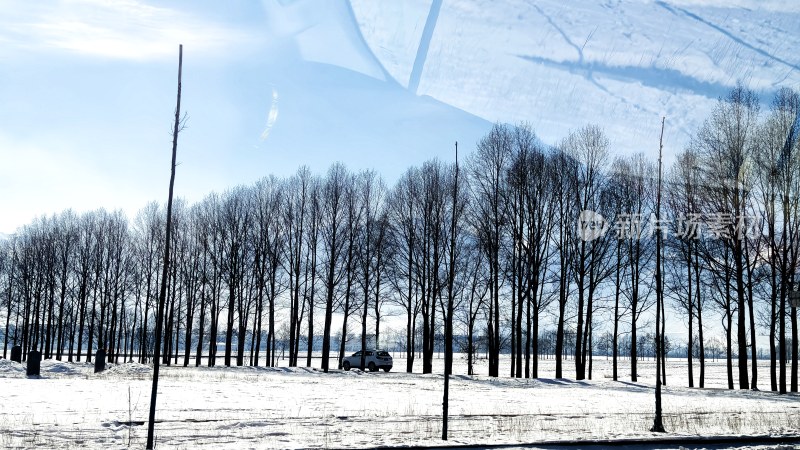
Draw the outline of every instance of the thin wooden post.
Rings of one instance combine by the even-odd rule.
[[[168,195],[166,225],[165,247],[156,323],[153,360],[154,364],[147,441],[146,449],[150,450],[154,449],[154,428],[159,370],[162,326],[167,289],[171,239],[172,209],[178,135],[181,129],[180,107],[181,93],[182,58],[182,45],[179,45],[179,63],[178,72],[177,105],[175,111],[171,165],[171,172]]]
[[[655,432],[665,432],[662,417],[661,392],[661,370],[663,347],[662,335],[664,331],[662,328],[662,323],[663,287],[661,265],[662,239],[660,223],[656,223],[655,226],[657,244],[656,261],[656,296],[657,300],[656,309],[656,360],[657,364],[656,373],[655,404],[655,413],[654,424],[650,431]],[[665,118],[662,116],[662,125],[659,146],[658,182],[657,190],[656,221],[660,221],[662,181],[662,161],[663,135]]]

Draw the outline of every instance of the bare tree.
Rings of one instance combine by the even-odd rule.
[[[219,204],[219,210],[216,215],[216,228],[221,242],[222,252],[219,257],[221,268],[227,289],[227,313],[224,362],[225,366],[230,366],[233,349],[233,338],[238,312],[239,329],[241,333],[241,324],[246,323],[249,311],[244,308],[245,304],[244,300],[241,296],[247,267],[248,248],[247,235],[251,224],[247,193],[244,186],[228,191],[222,198]],[[244,349],[237,347],[237,365],[239,365],[239,357]]]
[[[770,309],[769,333],[770,339],[771,381],[772,389],[786,394],[786,370],[787,362],[786,327],[788,286],[793,282],[797,267],[797,246],[790,245],[800,236],[800,178],[797,174],[800,166],[800,95],[789,89],[781,89],[776,95],[772,103],[770,114],[760,128],[755,158],[757,187],[764,210],[764,223],[761,233],[766,233],[768,250],[763,262],[769,266],[768,283],[768,294]],[[791,308],[792,330],[792,363],[791,388],[793,392],[797,390],[797,367],[796,308]]]
[[[357,264],[356,255],[358,236],[364,217],[364,206],[357,194],[356,177],[350,174],[346,179],[344,200],[345,204],[345,247],[343,266],[345,284],[340,306],[343,314],[342,329],[338,359],[338,369],[342,368],[348,334],[347,330],[349,317],[357,308],[357,302],[353,301],[353,292],[356,279]]]
[[[283,209],[287,240],[285,264],[289,277],[289,293],[290,299],[289,320],[290,324],[289,347],[289,367],[297,367],[298,359],[301,325],[306,302],[300,297],[304,286],[301,282],[303,278],[303,251],[305,242],[307,214],[312,178],[308,167],[303,167],[288,181],[286,205]]]
[[[712,221],[722,243],[731,257],[733,286],[737,310],[737,331],[739,388],[744,389],[757,386],[749,383],[747,367],[748,348],[746,330],[746,315],[748,302],[752,302],[746,289],[748,264],[745,251],[745,222],[748,210],[748,204],[751,200],[753,143],[756,135],[756,125],[759,109],[758,99],[754,92],[740,85],[719,101],[712,115],[701,128],[696,139],[697,150],[701,158],[703,175],[709,184],[706,188],[708,193],[706,209],[715,215]],[[754,384],[757,379],[757,364],[752,365]],[[750,344],[755,348],[755,341]],[[751,328],[753,323],[751,314]]]
[[[286,207],[286,192],[284,184],[274,176],[263,179],[256,184],[252,199],[255,215],[252,230],[251,245],[254,253],[252,258],[255,281],[255,314],[253,327],[256,352],[254,365],[258,365],[258,353],[261,348],[262,322],[264,311],[264,300],[266,297],[268,321],[267,332],[267,366],[275,366],[276,302],[285,285],[280,278],[282,273],[281,266],[285,253],[292,250],[286,248],[288,224],[282,220]],[[243,347],[245,340],[246,322],[240,322],[239,342]],[[289,336],[290,344],[294,335],[293,329]],[[290,345],[290,362],[292,350]]]
[[[308,327],[306,366],[310,368],[314,341],[314,314],[316,295],[317,268],[318,266],[317,259],[320,237],[320,232],[322,216],[321,202],[322,188],[321,182],[315,177],[311,182],[310,199],[309,224],[306,238],[308,243],[305,255],[304,286],[304,297],[307,304],[308,312]]]
[[[627,158],[620,158],[615,161],[613,167],[613,175],[617,189],[620,193],[616,203],[618,210],[615,220],[619,249],[623,253],[616,258],[627,265],[623,272],[628,275],[621,282],[624,287],[621,292],[626,301],[625,309],[631,313],[630,331],[632,342],[638,342],[637,335],[640,325],[639,319],[653,305],[652,284],[645,281],[652,278],[655,247],[646,227],[650,214],[654,212],[654,181],[655,168],[641,153]],[[631,381],[638,381],[638,364],[637,346],[632,345],[630,349],[631,369]]]
[[[674,232],[666,241],[665,268],[665,291],[672,296],[677,310],[687,318],[687,365],[688,387],[694,387],[693,359],[695,342],[699,343],[700,374],[699,385],[703,388],[704,382],[705,361],[703,347],[703,325],[702,320],[703,300],[701,296],[702,289],[700,283],[702,267],[699,263],[700,225],[699,219],[703,216],[700,208],[701,182],[697,168],[698,162],[697,155],[690,150],[679,154],[668,178],[665,205],[672,217],[678,218]],[[694,318],[697,318],[697,329],[700,339],[695,339]]]
[[[423,373],[431,373],[436,340],[439,335],[436,318],[437,302],[441,299],[446,280],[445,269],[445,252],[447,233],[446,228],[449,221],[446,215],[446,209],[449,197],[447,189],[448,177],[447,170],[439,160],[426,161],[421,168],[421,200],[418,204],[419,208],[419,234],[421,238],[418,242],[420,247],[416,253],[418,259],[416,276],[421,294]]]
[[[419,169],[411,168],[403,174],[389,194],[387,201],[388,218],[391,224],[389,235],[394,257],[391,261],[389,271],[389,281],[396,295],[396,302],[406,312],[406,371],[412,373],[415,353],[416,322],[421,306],[418,287],[415,283],[415,265],[417,261],[417,243],[419,238],[417,234],[417,219],[418,203],[421,189],[419,173]]]
[[[512,319],[512,376],[523,377],[523,355],[524,359],[524,374],[526,378],[531,376],[531,350],[532,352],[533,377],[538,377],[538,335],[540,316],[552,297],[544,296],[545,273],[552,251],[550,243],[555,221],[553,213],[556,173],[542,145],[529,125],[519,124],[513,130],[513,152],[506,179],[504,206],[509,220],[509,239],[506,247],[506,256],[511,287]]]
[[[343,257],[344,246],[347,239],[346,219],[347,209],[346,191],[349,176],[344,166],[340,164],[336,164],[330,168],[323,183],[321,201],[321,225],[320,230],[323,246],[323,264],[325,272],[324,284],[326,289],[325,318],[323,334],[322,363],[322,369],[327,373],[329,368],[331,325],[335,299],[340,281],[345,273],[340,267]]]
[[[572,262],[574,268],[572,272],[578,296],[577,328],[575,354],[576,358],[576,379],[581,380],[586,377],[588,345],[587,341],[591,328],[594,297],[597,287],[605,276],[605,270],[601,269],[606,260],[605,256],[608,238],[601,236],[588,239],[572,234],[573,255]],[[608,139],[598,127],[589,125],[571,134],[565,141],[563,145],[564,150],[579,163],[576,176],[572,181],[574,208],[581,212],[599,210],[601,205],[601,194],[604,188],[604,172],[608,156]]]
[[[14,290],[14,283],[16,263],[16,239],[14,236],[0,240],[0,288],[3,295],[6,318],[4,333],[3,359],[8,358],[7,349],[8,351],[9,336],[11,333],[11,317],[13,313],[14,302],[12,300],[12,293]],[[11,344],[16,344],[15,339]]]
[[[556,367],[555,378],[563,378],[563,371],[564,346],[569,337],[566,322],[566,311],[570,295],[570,283],[573,267],[572,260],[574,251],[572,243],[574,239],[575,226],[578,216],[578,212],[575,207],[575,190],[571,188],[573,180],[577,178],[579,163],[565,151],[566,142],[562,142],[553,159],[553,168],[561,175],[555,187],[557,194],[555,198],[555,215],[557,219],[557,232],[554,238],[554,246],[558,256],[558,262],[555,278],[558,285],[558,309],[555,348]]]
[[[500,290],[503,284],[501,269],[501,244],[504,238],[507,217],[502,203],[505,180],[513,146],[513,133],[506,125],[497,124],[491,130],[478,144],[476,150],[468,164],[473,196],[472,226],[476,231],[482,249],[486,254],[489,267],[489,315],[488,320],[489,376],[499,377],[499,358],[501,346],[500,327]]]
[[[385,187],[382,181],[373,170],[360,173],[357,180],[356,193],[362,209],[363,217],[356,238],[357,242],[356,255],[357,262],[358,280],[362,293],[361,316],[361,357],[360,368],[364,371],[367,346],[367,325],[370,308],[370,302],[373,298],[373,291],[375,291],[375,301],[376,307],[379,287],[380,256],[384,246],[383,242],[385,237],[385,222],[381,221],[384,205]],[[375,346],[378,347],[378,337],[376,333]]]

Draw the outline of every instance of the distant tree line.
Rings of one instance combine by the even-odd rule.
[[[0,300],[4,358],[11,345],[40,350],[46,359],[91,360],[91,349],[106,347],[110,360],[149,362],[155,344],[162,346],[163,363],[245,365],[276,365],[280,333],[290,366],[312,365],[312,352],[322,352],[321,368],[337,353],[340,367],[348,336],[360,336],[360,347],[385,344],[381,326],[386,314],[403,315],[407,371],[414,369],[418,351],[423,373],[428,373],[448,315],[452,316],[459,348],[467,354],[470,374],[479,349],[487,355],[489,376],[500,376],[500,352],[510,352],[512,377],[539,377],[538,355],[555,355],[557,377],[566,377],[564,361],[573,357],[575,379],[592,378],[592,352],[613,357],[613,377],[636,378],[640,352],[651,354],[656,232],[665,236],[664,268],[670,323],[679,316],[686,329],[689,386],[704,384],[708,320],[721,321],[729,388],[755,388],[759,374],[755,362],[757,345],[769,349],[771,390],[798,391],[798,311],[789,303],[789,288],[797,280],[800,234],[800,104],[798,92],[782,88],[764,112],[755,93],[739,85],[718,102],[714,110],[665,173],[664,212],[655,220],[656,163],[644,153],[612,157],[609,140],[598,126],[586,125],[555,146],[544,145],[528,125],[495,125],[463,163],[456,183],[456,166],[435,159],[409,169],[389,188],[375,171],[352,172],[336,163],[322,176],[303,168],[288,178],[267,177],[256,183],[209,195],[199,203],[176,202],[163,342],[152,342],[164,236],[165,209],[154,202],[144,207],[131,222],[121,212],[95,211],[78,214],[70,210],[35,220],[0,242]],[[621,354],[628,357],[624,374],[618,373]],[[756,336],[769,335],[768,342],[757,342]],[[692,369],[699,358],[699,377]]]

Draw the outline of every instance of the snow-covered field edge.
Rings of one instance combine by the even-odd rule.
[[[437,358],[433,374],[404,373],[405,360],[395,359],[395,370],[389,373],[334,370],[327,374],[316,368],[198,367],[162,366],[156,428],[159,448],[330,448],[390,446],[429,446],[441,444],[442,374]],[[603,357],[594,359],[595,380],[552,379],[553,360],[540,360],[545,379],[490,378],[484,375],[466,376],[457,370],[451,381],[450,444],[478,445],[541,442],[724,436],[797,436],[800,431],[800,397],[796,394],[782,396],[766,391],[745,391],[721,389],[718,381],[726,379],[724,362],[710,361],[707,368],[708,385],[716,387],[703,389],[680,387],[687,383],[678,360],[671,360],[664,400],[666,436],[648,432],[653,419],[653,361],[640,361],[640,382],[607,379],[611,363]],[[152,368],[136,363],[110,365],[104,373],[94,374],[91,364],[43,361],[41,378],[26,379],[23,365],[2,360],[0,366],[0,448],[143,448],[145,436]],[[765,366],[761,376],[769,377]]]

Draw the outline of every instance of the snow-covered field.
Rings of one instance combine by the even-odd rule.
[[[439,374],[404,374],[405,361],[396,357],[392,373],[333,372],[327,374],[312,368],[200,367],[162,367],[158,401],[157,448],[359,448],[382,445],[391,446],[440,444],[443,376]],[[654,361],[640,361],[640,382],[610,381],[611,366],[604,356],[594,359],[594,381],[553,380],[554,361],[541,360],[543,379],[531,380],[465,375],[465,362],[458,358],[451,384],[450,443],[490,444],[585,439],[652,438]],[[0,448],[144,448],[152,368],[137,364],[112,365],[103,374],[94,374],[90,364],[43,361],[41,379],[26,379],[23,365],[0,359]],[[725,384],[724,362],[709,362],[706,389],[686,389],[685,361],[672,360],[663,399],[666,426],[670,436],[760,435],[792,435],[800,433],[800,396],[781,396],[765,391],[731,391],[719,388]],[[767,361],[763,361],[760,386],[768,382]],[[442,359],[434,359],[434,371],[441,373]],[[565,367],[569,377],[574,366],[570,360]],[[625,373],[628,361],[624,361],[619,373]]]

